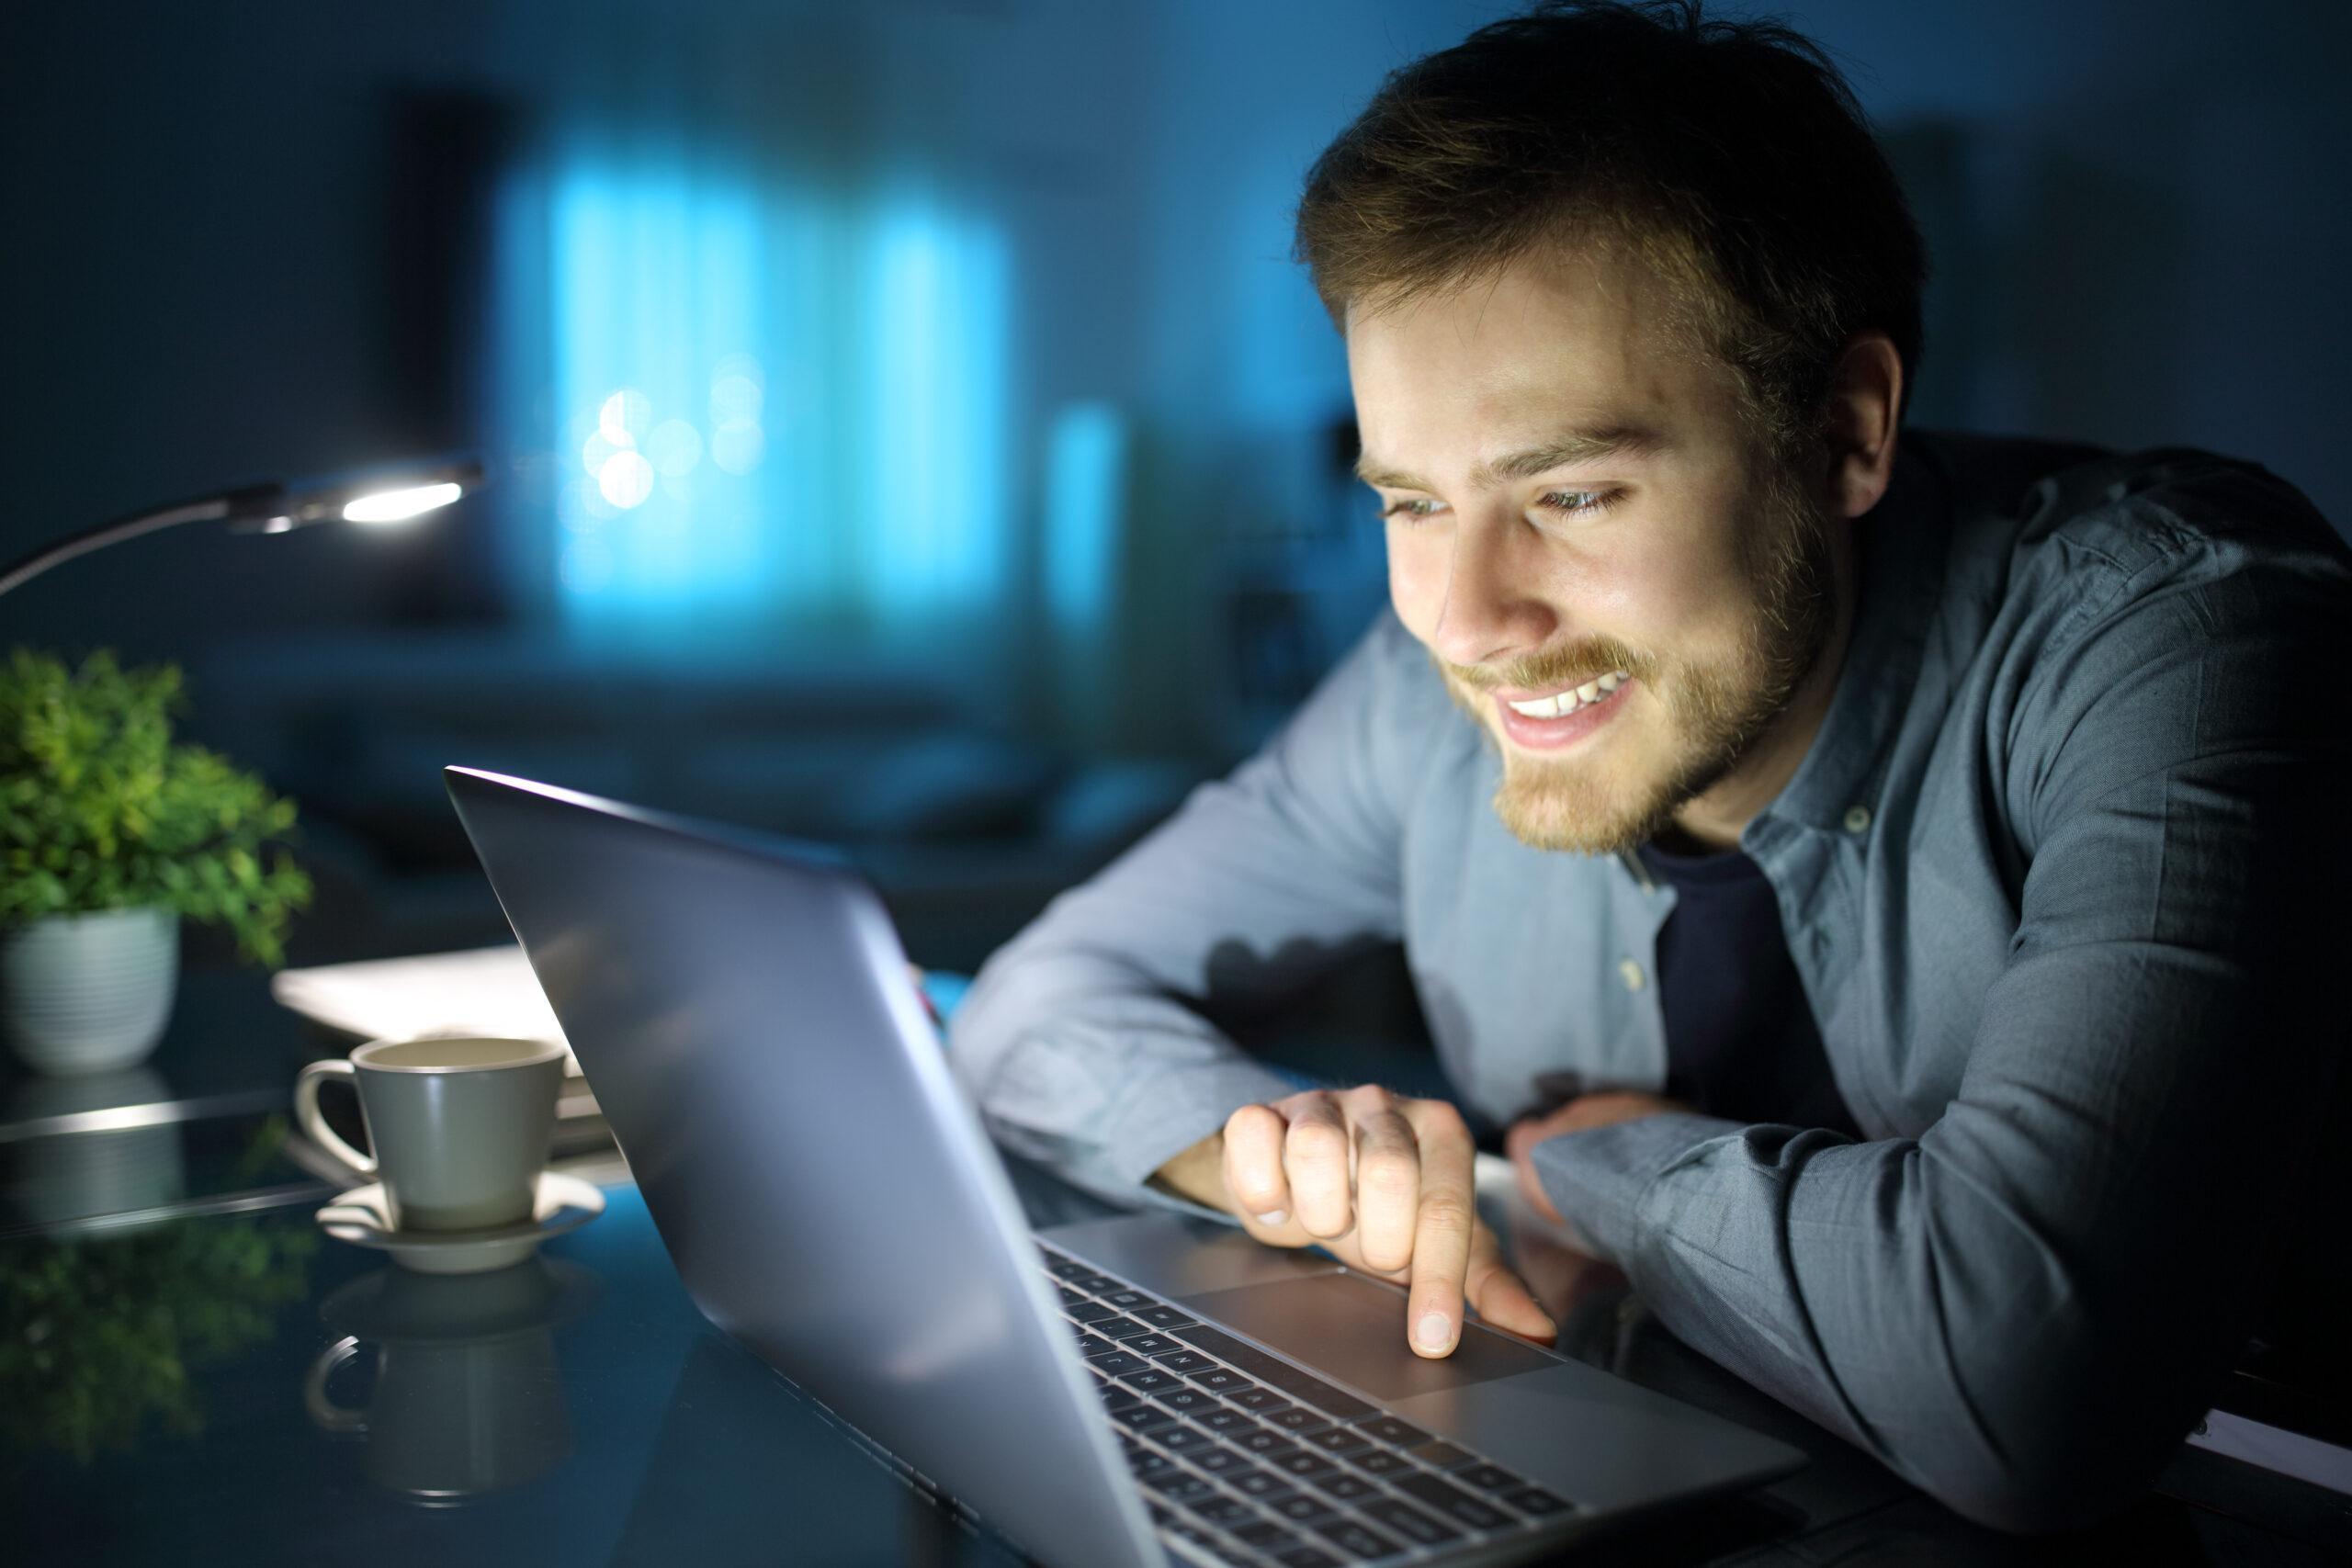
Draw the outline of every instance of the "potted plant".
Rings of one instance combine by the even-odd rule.
[[[72,671],[60,660],[18,649],[0,673],[0,1029],[27,1065],[50,1073],[112,1070],[141,1061],[161,1036],[175,989],[180,918],[227,926],[244,956],[275,968],[291,912],[310,899],[310,880],[283,850],[269,847],[290,832],[296,807],[214,752],[172,740],[172,718],[183,706],[181,672],[173,665],[124,670],[103,649]]]

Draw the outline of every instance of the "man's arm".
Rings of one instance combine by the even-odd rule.
[[[1200,1015],[1201,1005],[1278,995],[1364,942],[1394,939],[1400,931],[1397,799],[1419,775],[1421,760],[1399,721],[1426,705],[1397,687],[1418,658],[1402,628],[1386,613],[1272,742],[1227,779],[1202,785],[1175,816],[1089,883],[1066,894],[986,964],[950,1023],[950,1062],[1001,1143],[1117,1201],[1193,1208],[1148,1180],[1163,1164],[1216,1133],[1238,1106],[1288,1096],[1301,1085],[1242,1053]]]
[[[2346,595],[2339,578],[2273,568],[2169,586],[2057,639],[2027,673],[2013,724],[2007,811],[2030,855],[2009,964],[1991,988],[1957,1098],[1922,1137],[1856,1144],[1830,1133],[1662,1113],[1551,1139],[1529,1151],[1546,1190],[1679,1337],[1863,1448],[1962,1513],[2002,1529],[2049,1529],[2100,1516],[2143,1489],[2196,1420],[2245,1344],[2271,1279],[2343,1052],[2343,919],[2331,912],[2352,883],[2352,704],[2344,692]]]

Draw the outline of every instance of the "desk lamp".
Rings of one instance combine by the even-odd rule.
[[[0,593],[5,593],[65,560],[141,535],[187,523],[223,521],[235,532],[284,533],[317,522],[337,519],[363,525],[394,524],[446,505],[482,481],[481,464],[467,460],[388,475],[379,469],[366,478],[291,487],[279,483],[257,484],[119,518],[56,542],[0,570]]]

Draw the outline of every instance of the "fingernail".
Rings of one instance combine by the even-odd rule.
[[[1443,1351],[1450,1348],[1453,1337],[1452,1324],[1445,1314],[1434,1311],[1428,1314],[1421,1319],[1418,1333],[1419,1347],[1428,1351]]]
[[[1257,1215],[1259,1223],[1269,1227],[1276,1227],[1286,1222],[1288,1211],[1278,1209]]]

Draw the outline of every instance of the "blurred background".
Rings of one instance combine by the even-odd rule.
[[[1470,0],[578,0],[231,1],[10,5],[0,21],[0,559],[114,514],[253,479],[329,474],[419,453],[479,451],[496,482],[407,531],[316,528],[277,541],[187,527],[70,564],[0,602],[0,645],[181,661],[192,678],[188,728],[298,798],[320,900],[290,944],[297,964],[468,945],[504,931],[440,792],[438,766],[461,761],[850,845],[885,888],[918,962],[963,969],[1263,737],[1362,627],[1384,594],[1379,535],[1358,487],[1342,349],[1286,253],[1303,171],[1390,69],[1510,8]],[[2339,5],[1825,1],[1781,10],[1838,54],[1908,184],[1937,265],[1914,423],[2144,446],[2193,444],[2260,461],[2352,523],[2352,324],[2345,304],[2352,23]]]

